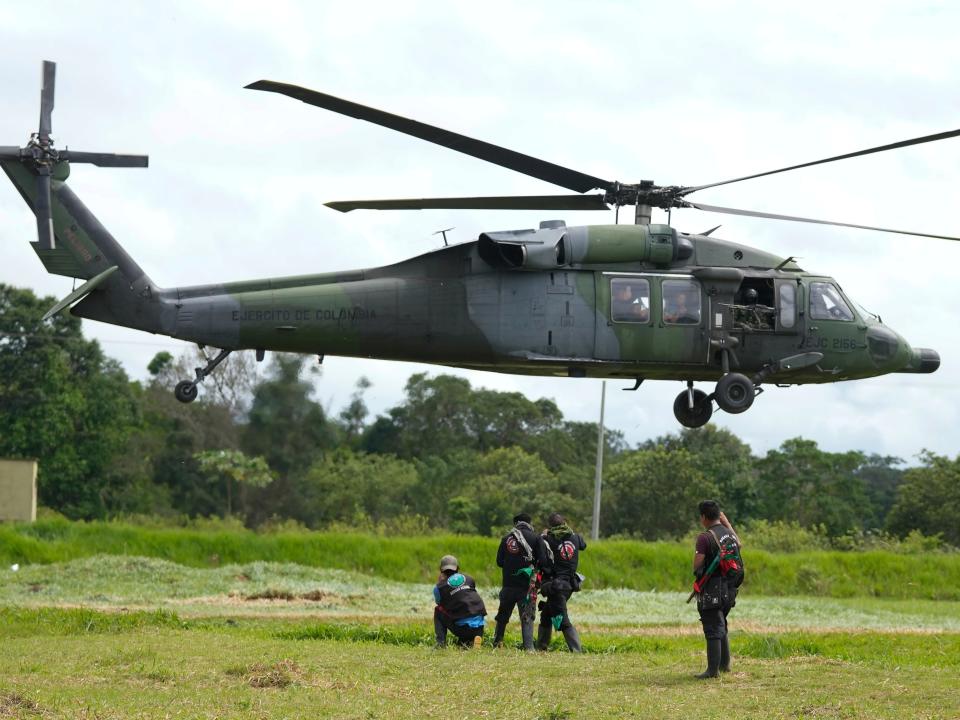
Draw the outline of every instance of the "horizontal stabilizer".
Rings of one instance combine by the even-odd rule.
[[[67,308],[78,302],[95,289],[114,273],[119,269],[115,264],[89,280],[65,297],[46,312],[41,321],[45,321]]]

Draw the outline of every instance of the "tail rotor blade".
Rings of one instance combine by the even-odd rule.
[[[70,151],[59,152],[60,159],[75,163],[87,163],[102,167],[133,167],[144,168],[148,167],[148,156],[115,154],[111,153],[101,153]]]
[[[50,61],[44,61],[42,75],[41,109],[38,136],[41,142],[45,143],[49,142],[50,134],[52,130],[52,112],[54,108],[56,64]]]
[[[38,231],[39,245],[40,249],[55,249],[55,239],[51,209],[51,180],[49,171],[39,173],[37,177],[37,200],[35,210]]]

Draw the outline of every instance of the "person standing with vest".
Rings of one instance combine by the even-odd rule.
[[[544,539],[548,552],[541,591],[547,599],[541,605],[541,613],[537,644],[538,649],[544,650],[548,649],[553,628],[561,631],[571,652],[582,652],[579,634],[568,618],[567,603],[572,593],[580,588],[580,577],[577,572],[579,553],[587,547],[585,541],[567,525],[563,516],[554,512],[548,519],[549,526],[544,535]]]
[[[728,636],[727,615],[735,604],[737,588],[729,586],[717,567],[712,577],[703,584],[703,592],[697,594],[698,609],[706,641],[707,669],[695,677],[702,679],[718,677],[719,672],[729,672],[731,659]],[[733,541],[738,549],[742,545],[731,524],[715,500],[707,500],[699,503],[700,523],[706,531],[697,536],[693,567],[695,576],[702,582],[704,573],[708,568],[716,567],[714,561],[720,553],[721,546]]]
[[[513,518],[514,528],[501,539],[497,554],[497,564],[502,570],[502,583],[493,642],[494,647],[502,646],[504,634],[514,608],[518,609],[524,651],[534,651],[534,624],[536,609],[536,583],[538,571],[545,563],[546,553],[543,539],[534,532],[530,514],[520,513]]]
[[[476,584],[473,578],[460,572],[458,560],[453,555],[446,555],[441,558],[439,579],[433,590],[433,594],[436,604],[434,615],[434,627],[437,647],[445,647],[447,632],[451,632],[457,637],[459,645],[465,647],[481,645],[485,621],[486,609],[482,599],[476,589]]]

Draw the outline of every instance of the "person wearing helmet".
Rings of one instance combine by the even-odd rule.
[[[446,647],[446,639],[448,631],[456,635],[458,644],[463,647],[477,646],[481,644],[484,631],[486,609],[473,578],[460,572],[458,559],[451,555],[446,555],[441,558],[439,579],[432,592],[436,605],[434,613],[434,625],[437,648]]]

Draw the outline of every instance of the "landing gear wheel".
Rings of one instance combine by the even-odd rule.
[[[710,420],[713,410],[711,399],[701,390],[693,390],[693,409],[689,407],[688,391],[685,390],[678,395],[673,406],[675,417],[681,425],[690,428],[701,427]]]
[[[183,403],[189,403],[194,401],[198,395],[198,388],[195,382],[189,381],[181,381],[175,386],[174,394],[177,400]]]
[[[750,408],[753,403],[756,393],[755,386],[751,379],[740,373],[728,373],[718,381],[714,395],[719,407],[727,413],[738,414],[743,412]]]

